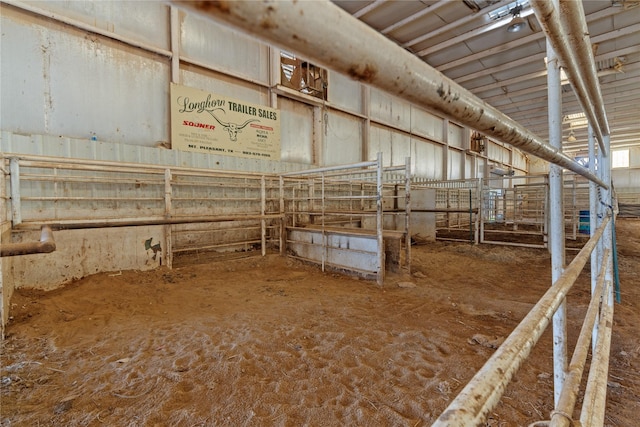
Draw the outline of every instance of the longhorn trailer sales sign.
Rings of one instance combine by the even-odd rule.
[[[182,150],[242,157],[275,160],[280,160],[280,111],[275,109],[253,104],[223,96],[213,94],[197,89],[171,83],[171,120],[172,148]]]

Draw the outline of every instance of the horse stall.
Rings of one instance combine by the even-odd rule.
[[[415,238],[421,242],[426,242],[438,240],[459,241],[478,243],[480,192],[480,179],[435,181],[416,178],[412,182],[412,224],[419,214],[425,215],[424,220],[431,225],[425,235],[419,234]],[[421,193],[425,195],[417,201],[415,195]]]
[[[321,265],[322,271],[329,268],[355,273],[367,277],[376,278],[378,284],[382,285],[386,270],[399,271],[401,267],[410,268],[409,218],[410,214],[410,173],[409,166],[383,167],[381,153],[376,160],[349,165],[335,166],[283,174],[283,195],[284,229],[287,255],[299,259]]]

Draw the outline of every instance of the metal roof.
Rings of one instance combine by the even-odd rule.
[[[548,139],[547,111],[546,50],[546,38],[541,26],[527,1],[499,0],[438,0],[404,1],[378,0],[370,1],[332,0],[335,4],[407,50],[544,139]],[[640,1],[620,0],[584,0],[583,6],[610,128],[611,149],[640,145],[640,114],[636,108],[640,103]],[[581,118],[582,110],[568,81],[563,86],[563,149],[567,154],[586,152],[587,136],[586,120]],[[506,31],[514,15],[504,10],[512,12],[516,4],[521,9],[519,15],[527,24],[518,32]]]

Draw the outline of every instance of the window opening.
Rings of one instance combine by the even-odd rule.
[[[285,86],[305,94],[310,95],[323,100],[327,100],[327,91],[328,87],[327,70],[313,64],[290,53],[285,51],[281,51],[280,56],[281,60],[280,64],[281,72],[281,84]]]
[[[611,151],[612,155],[612,168],[629,168],[629,149],[624,149],[626,150],[621,150]]]

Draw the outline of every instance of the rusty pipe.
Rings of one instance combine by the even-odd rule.
[[[563,414],[572,414],[580,389],[580,385],[588,354],[590,347],[592,330],[597,318],[602,295],[604,302],[608,296],[603,292],[605,279],[606,265],[610,255],[610,251],[608,248],[604,253],[603,260],[600,273],[597,278],[597,284],[588,308],[571,361],[567,370],[565,380],[564,386],[560,394],[556,409],[552,414],[549,427],[571,427],[572,421]]]
[[[0,251],[0,257],[16,256],[33,254],[50,253],[56,250],[56,246],[51,228],[45,225],[41,229],[41,234],[39,242],[30,242],[6,244],[2,244]]]
[[[581,2],[573,0],[562,2],[560,10],[556,9],[552,1],[545,0],[532,0],[531,5],[548,39],[563,65],[578,100],[588,119],[594,126],[599,145],[602,151],[606,153],[604,142],[604,137],[609,134],[609,130],[604,109],[604,103],[599,86],[593,53],[588,42],[588,34]]]
[[[492,409],[498,403],[508,384],[546,329],[554,313],[564,299],[576,280],[604,232],[610,218],[606,217],[601,225],[590,239],[567,267],[559,279],[548,290],[490,358],[432,425],[432,427],[461,426],[472,426],[481,425]]]
[[[426,108],[438,112],[482,133],[579,174],[605,188],[609,186],[594,174],[516,122],[401,47],[328,1],[196,1],[175,0],[171,2],[242,30],[264,41],[286,48],[322,65]]]

